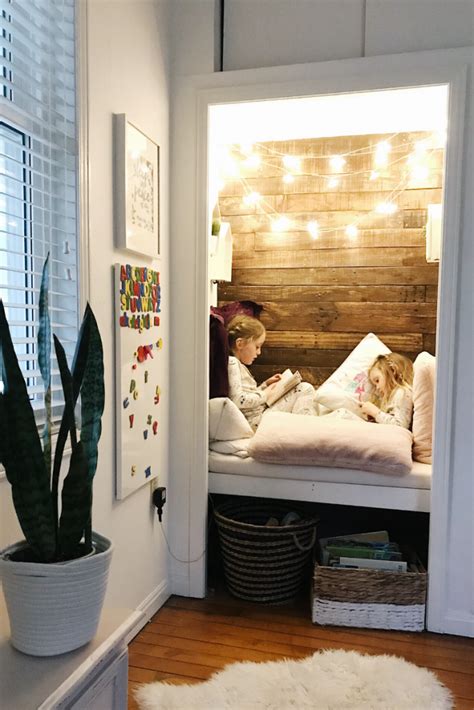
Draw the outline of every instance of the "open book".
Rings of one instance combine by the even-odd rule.
[[[268,406],[272,405],[276,402],[294,387],[299,384],[302,380],[300,373],[298,371],[292,372],[289,368],[282,373],[281,379],[272,385],[270,385],[266,391],[266,401]]]

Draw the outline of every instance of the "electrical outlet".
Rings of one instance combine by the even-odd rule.
[[[150,488],[151,494],[155,491],[158,486],[159,488],[159,479],[160,478],[156,477],[150,481]]]

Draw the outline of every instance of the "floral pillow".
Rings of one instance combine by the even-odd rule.
[[[354,349],[346,359],[326,381],[317,390],[315,396],[316,401],[331,410],[345,408],[355,413],[360,414],[358,403],[369,400],[373,389],[368,377],[368,370],[378,355],[391,353],[390,349],[373,333],[369,333]]]

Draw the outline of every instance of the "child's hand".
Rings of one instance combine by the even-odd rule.
[[[282,374],[278,373],[269,378],[265,381],[267,387],[277,382],[281,379],[281,375]]]
[[[380,410],[376,405],[370,402],[359,403],[360,412],[367,418],[368,417],[375,419]]]

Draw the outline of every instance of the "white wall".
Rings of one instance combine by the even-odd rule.
[[[89,116],[89,177],[90,301],[100,326],[104,345],[106,376],[106,399],[98,469],[94,493],[94,527],[114,540],[115,548],[108,588],[108,601],[119,606],[135,608],[158,589],[163,591],[167,582],[167,553],[156,515],[150,504],[151,487],[145,486],[121,502],[114,499],[115,456],[114,407],[114,324],[112,280],[112,265],[117,262],[148,265],[160,272],[162,287],[162,330],[164,346],[162,353],[162,382],[169,382],[169,225],[168,214],[169,192],[169,71],[170,57],[168,4],[152,0],[88,0]],[[113,220],[113,162],[112,113],[126,113],[129,120],[160,145],[160,187],[161,259],[151,262],[114,249]],[[156,452],[156,463],[161,471],[159,484],[167,486],[169,419],[169,387],[164,385],[159,414],[160,434]],[[168,509],[163,517],[166,524]]]
[[[263,67],[384,54],[468,46],[473,43],[474,3],[470,0],[224,0],[224,70]]]
[[[167,551],[155,512],[150,503],[151,490],[148,485],[121,501],[115,501],[114,319],[113,305],[112,264],[120,262],[148,265],[160,271],[162,287],[162,332],[164,347],[161,356],[163,382],[169,383],[169,160],[170,60],[168,3],[154,0],[88,0],[86,5],[83,0],[79,13],[87,19],[88,108],[89,130],[88,161],[89,183],[89,299],[98,321],[104,346],[106,399],[97,473],[94,486],[93,528],[112,539],[115,546],[107,592],[107,601],[116,606],[134,609],[140,606],[149,612],[169,594]],[[131,121],[159,144],[161,181],[161,258],[152,262],[140,259],[114,248],[113,221],[113,166],[112,113],[126,113]],[[156,462],[161,472],[158,484],[168,486],[169,388],[166,384],[160,404],[159,423],[160,438],[156,448]],[[0,548],[20,538],[21,534],[12,506],[9,485],[5,479],[0,479]],[[166,528],[169,508],[165,508],[164,523]]]

